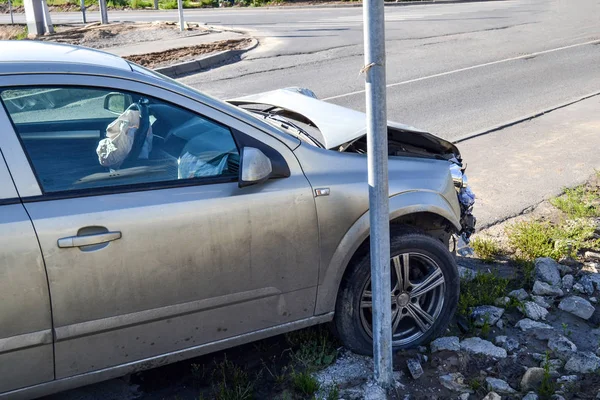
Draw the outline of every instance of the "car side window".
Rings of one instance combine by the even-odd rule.
[[[11,119],[44,193],[53,193],[84,189],[102,189],[151,184],[157,187],[169,185],[230,181],[237,179],[239,166],[239,151],[229,128],[219,123],[183,108],[161,100],[135,93],[94,88],[73,87],[10,89],[0,92],[0,98]]]

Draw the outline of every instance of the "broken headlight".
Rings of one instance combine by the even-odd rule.
[[[450,170],[454,185],[457,191],[457,194],[461,210],[460,223],[462,228],[459,234],[459,241],[458,248],[465,247],[468,245],[470,236],[475,232],[476,219],[472,212],[475,201],[475,196],[468,184],[468,180],[461,162],[455,158],[451,159]]]

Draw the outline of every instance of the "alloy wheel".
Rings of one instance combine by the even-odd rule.
[[[431,329],[443,309],[445,293],[445,279],[441,269],[435,261],[426,255],[421,253],[412,251],[398,254],[391,257],[390,264],[391,276],[392,340],[394,346],[406,346],[422,337]],[[371,281],[369,277],[364,286],[360,300],[360,317],[363,328],[371,338],[372,336],[372,302]]]

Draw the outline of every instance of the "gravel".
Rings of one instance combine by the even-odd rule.
[[[569,359],[565,365],[565,369],[567,372],[580,373],[591,373],[597,371],[600,367],[600,358],[591,352],[579,352],[574,355]]]
[[[560,297],[564,295],[564,293],[561,288],[556,287],[549,284],[545,282],[539,281],[535,281],[533,288],[533,293],[537,295],[559,296]]]
[[[486,322],[490,325],[494,325],[503,315],[505,310],[503,308],[487,305],[475,307],[471,311],[471,317],[473,321],[474,326],[478,327],[482,327]]]
[[[463,340],[460,344],[461,350],[471,354],[483,355],[491,357],[500,358],[507,358],[507,351],[504,349],[496,346],[490,342],[477,337],[473,337]]]
[[[460,350],[460,344],[459,338],[454,336],[455,337],[443,337],[433,340],[430,345],[432,354],[439,351],[455,351],[455,352]]]
[[[536,321],[541,320],[546,320],[547,314],[548,316],[548,311],[543,307],[532,301],[528,301],[523,304],[523,306],[518,308],[526,317]]]
[[[516,323],[515,327],[519,328],[524,331],[526,331],[532,329],[553,329],[550,325],[543,323],[531,320],[531,319],[526,318],[521,320]]]
[[[582,298],[578,296],[571,296],[562,300],[559,304],[558,308],[562,310],[570,313],[579,317],[587,320],[593,315],[595,311],[595,307],[591,305],[589,301]]]
[[[553,286],[561,285],[561,279],[560,272],[558,267],[558,263],[553,259],[546,257],[544,258],[539,258],[535,260],[535,273],[536,279],[549,284]]]

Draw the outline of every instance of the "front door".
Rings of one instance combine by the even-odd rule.
[[[318,242],[316,213],[311,189],[292,152],[279,141],[189,99],[141,84],[108,78],[98,87],[56,85],[51,88],[60,92],[50,114],[24,108],[8,111],[40,187],[40,195],[22,199],[38,234],[48,273],[55,332],[56,378],[62,378],[201,345],[312,316],[318,277]],[[237,181],[242,137],[249,137],[285,164],[279,177],[258,185],[239,189]],[[106,138],[106,126],[117,119],[128,108],[128,122],[119,134],[131,135],[132,144],[127,156],[105,157],[112,144],[89,146],[92,135],[99,142]],[[74,131],[87,131],[78,136]]]
[[[52,342],[52,325],[47,280],[41,253],[31,221],[20,201],[0,151],[0,394],[9,391],[32,385],[54,380],[54,368]],[[11,127],[4,111],[0,108],[0,127]]]

